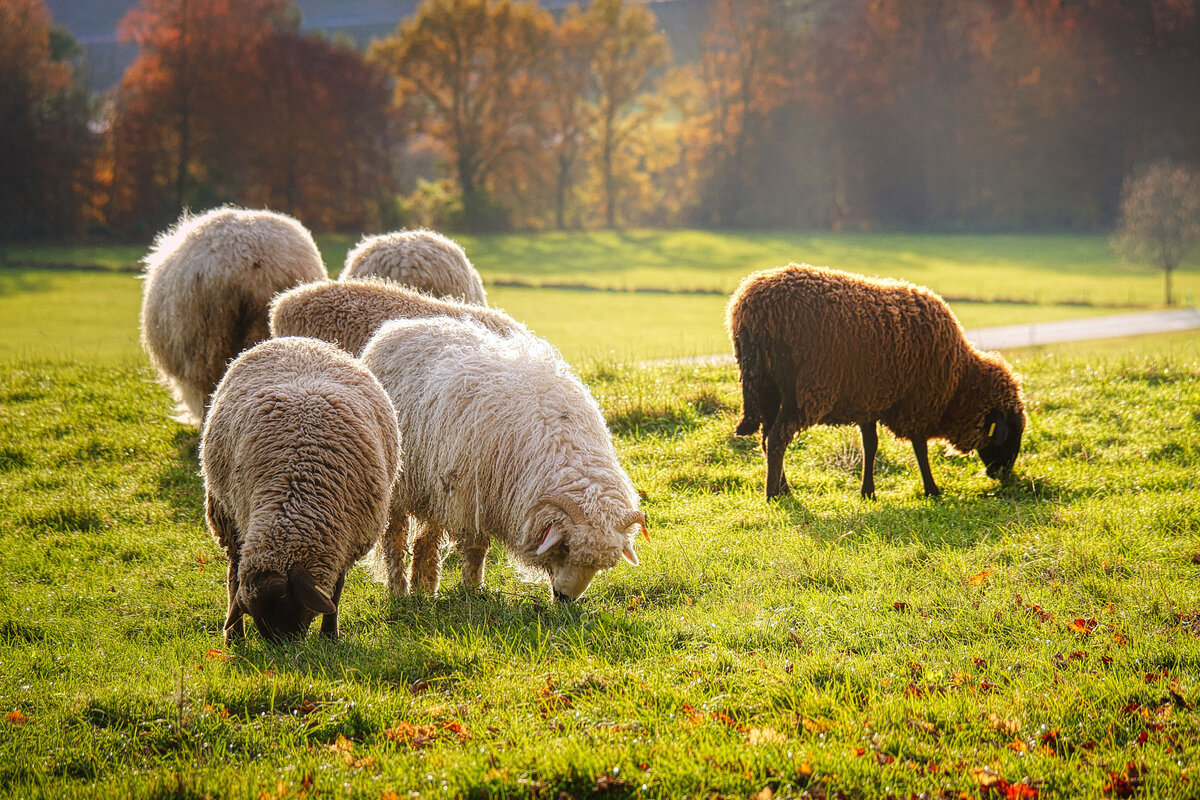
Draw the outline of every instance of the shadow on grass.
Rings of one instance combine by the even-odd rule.
[[[851,544],[865,536],[880,537],[889,542],[914,542],[930,548],[970,548],[980,543],[991,541],[1012,525],[1033,527],[1050,524],[1063,503],[1086,493],[1037,478],[1015,476],[980,493],[954,495],[948,492],[939,498],[923,498],[914,503],[899,505],[887,498],[872,500],[862,499],[858,508],[850,511],[814,512],[803,503],[803,492],[794,487],[792,493],[771,501],[786,512],[791,522],[816,538],[831,543]]]
[[[198,450],[200,437],[199,431],[188,428],[182,428],[174,434],[172,441],[176,457],[157,475],[158,497],[167,502],[177,513],[178,517],[204,524],[204,495],[203,482],[199,474]]]
[[[31,293],[48,291],[53,288],[53,283],[49,275],[39,271],[20,269],[6,269],[0,268],[0,297]]]

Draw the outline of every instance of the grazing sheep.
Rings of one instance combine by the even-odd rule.
[[[463,558],[463,585],[474,588],[482,583],[485,557],[491,538],[500,539],[523,574],[549,576],[554,599],[578,599],[598,571],[616,565],[622,557],[637,565],[632,539],[637,528],[646,529],[633,484],[618,463],[607,428],[594,399],[550,344],[534,337],[500,338],[473,323],[444,318],[390,321],[380,329],[364,351],[363,362],[378,377],[395,404],[406,451],[406,468],[393,493],[392,525],[383,547],[393,593],[408,591],[403,565],[410,543],[401,528],[409,515],[424,524],[413,553],[413,584],[433,594],[440,579],[439,546],[446,531],[453,535]]]
[[[141,343],[161,377],[176,397],[179,420],[199,426],[203,419],[207,402],[231,359],[268,336],[267,307],[272,297],[279,291],[328,276],[311,234],[296,219],[274,212],[221,207],[195,217],[185,213],[175,225],[159,235],[145,260],[145,280],[141,319]]]
[[[213,535],[228,554],[228,615],[224,626],[227,641],[243,635],[242,615],[249,612],[263,636],[272,641],[305,633],[317,612],[324,615],[320,632],[336,640],[338,605],[347,571],[377,542],[386,527],[392,490],[400,464],[401,447],[394,409],[378,380],[356,360],[330,344],[307,338],[290,337],[265,341],[242,354],[231,364],[214,395],[201,439],[200,462],[205,485],[207,522]]]
[[[476,321],[501,336],[528,334],[527,329],[503,312],[484,307],[433,298],[414,289],[380,278],[365,278],[307,284],[278,295],[270,307],[270,329],[273,336],[308,336],[337,344],[351,354],[358,355],[381,324],[389,320],[445,316]]]
[[[339,280],[376,276],[389,279],[435,297],[448,297],[479,306],[486,306],[486,295],[482,280],[462,249],[456,242],[434,231],[419,229],[363,238],[349,254]]]
[[[927,497],[941,495],[928,465],[927,439],[942,438],[963,454],[977,449],[990,477],[1001,477],[1013,467],[1026,421],[1020,386],[1006,362],[997,355],[979,352],[965,340],[961,326],[946,304],[932,291],[901,281],[868,278],[824,268],[793,264],[752,274],[743,280],[727,304],[726,322],[741,374],[744,409],[735,434],[748,437],[761,426],[767,465],[766,497],[789,491],[782,456],[795,433],[816,424],[858,424],[862,433],[864,459],[861,494],[874,498],[873,464],[877,448],[876,421],[912,443]]]

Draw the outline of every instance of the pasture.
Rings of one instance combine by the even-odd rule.
[[[858,432],[820,427],[799,436],[787,458],[793,497],[767,504],[758,441],[730,436],[741,405],[732,367],[634,366],[637,360],[727,351],[720,325],[724,297],[488,287],[490,298],[563,348],[601,403],[624,464],[643,495],[652,541],[638,543],[642,565],[603,572],[578,606],[550,606],[545,588],[521,583],[494,548],[484,593],[462,591],[452,555],[440,597],[393,599],[359,567],[348,579],[341,615],[343,639],[271,646],[254,632],[233,648],[222,642],[226,564],[204,525],[195,431],[169,420],[171,404],[137,347],[138,283],[129,274],[8,267],[0,276],[0,797],[224,798],[405,797],[1200,797],[1200,488],[1200,340],[1190,334],[1009,354],[1024,379],[1030,424],[1013,481],[987,480],[977,458],[930,452],[943,499],[923,500],[910,448],[883,434],[876,469],[878,502],[858,498]],[[1045,301],[1068,269],[1028,262],[1027,305],[954,304],[968,327],[1105,310]],[[567,244],[537,263],[516,251],[550,244],[502,239],[465,245],[487,280],[506,275],[533,284],[570,264]],[[1141,297],[1140,282],[1115,267],[1088,278],[1093,298]],[[624,245],[618,270],[669,277],[667,261]],[[1002,285],[999,269],[979,265],[975,287]],[[746,254],[756,237],[731,237],[724,247]],[[1150,272],[1144,303],[1154,303],[1158,277]],[[918,274],[838,264],[925,281]]]

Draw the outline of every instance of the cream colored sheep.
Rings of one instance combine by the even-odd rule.
[[[410,544],[402,529],[409,514],[424,525],[415,546],[412,582],[421,589],[434,593],[440,578],[439,544],[446,531],[453,536],[463,559],[463,583],[470,588],[482,584],[485,557],[491,538],[500,539],[519,568],[530,576],[548,576],[556,599],[580,597],[598,571],[616,565],[623,557],[637,564],[632,542],[637,529],[646,530],[637,492],[618,462],[603,418],[591,394],[548,343],[530,336],[501,338],[473,323],[444,318],[391,321],[380,328],[363,353],[363,360],[393,399],[406,449],[406,467],[394,491],[391,528],[383,547],[393,593],[405,593],[408,588],[403,566]]]
[[[460,245],[445,236],[430,230],[417,229],[363,238],[349,254],[339,280],[375,276],[389,279],[435,297],[446,297],[481,306],[486,305],[486,293],[481,279]]]
[[[277,296],[270,307],[270,328],[273,336],[297,335],[314,337],[337,344],[351,354],[358,355],[374,333],[384,322],[394,319],[407,319],[445,316],[475,321],[499,335],[530,335],[527,329],[502,311],[454,301],[437,299],[409,287],[378,277],[313,283],[294,288]]]
[[[305,633],[317,613],[324,614],[321,633],[337,639],[337,611],[346,573],[380,538],[387,524],[392,489],[401,463],[401,448],[395,412],[379,381],[356,360],[330,344],[307,338],[289,337],[265,341],[237,357],[215,391],[200,445],[200,463],[205,485],[207,522],[213,535],[228,553],[228,614],[224,629],[228,640],[243,635],[242,615],[249,612],[263,636],[272,640]]]
[[[207,403],[231,359],[249,347],[269,337],[267,306],[277,292],[328,276],[311,234],[295,219],[274,212],[223,207],[193,217],[185,213],[175,225],[158,236],[144,261],[144,290],[141,314],[141,343],[161,378],[176,397],[179,420],[201,425]]]

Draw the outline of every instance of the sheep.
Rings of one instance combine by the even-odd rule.
[[[903,281],[870,278],[820,267],[793,264],[748,275],[731,296],[726,311],[726,326],[734,347],[743,393],[743,415],[734,432],[748,437],[761,427],[767,467],[766,496],[771,498],[790,491],[783,467],[784,452],[796,433],[815,424],[858,424],[864,453],[861,496],[874,499],[873,465],[878,443],[876,421],[912,444],[927,497],[941,494],[930,472],[926,440],[940,437],[964,454],[977,449],[989,477],[1001,478],[1010,472],[1019,451],[1026,420],[1020,384],[1000,355],[980,352],[965,340],[960,323],[942,299],[929,290]]]
[[[249,613],[263,636],[272,641],[304,635],[316,614],[323,614],[321,633],[335,640],[338,636],[338,608],[347,570],[373,546],[386,528],[392,489],[401,465],[402,452],[395,411],[379,382],[360,362],[328,343],[298,336],[267,340],[243,353],[233,362],[217,388],[201,435],[200,462],[205,488],[206,519],[211,533],[228,554],[228,612],[224,627],[227,642],[243,636],[243,615]]]
[[[395,404],[406,449],[406,467],[394,491],[390,530],[382,546],[393,593],[402,594],[409,590],[403,566],[409,544],[401,528],[409,515],[424,525],[413,552],[413,584],[435,594],[440,577],[439,546],[446,531],[453,535],[463,559],[463,586],[476,589],[483,583],[484,561],[491,538],[500,539],[523,576],[532,579],[548,575],[554,600],[577,600],[598,571],[614,566],[622,557],[637,565],[632,539],[636,530],[647,531],[637,492],[618,462],[604,420],[592,396],[551,345],[533,336],[502,338],[473,323],[444,317],[393,321],[382,326],[364,350],[362,361],[380,380]]]
[[[194,217],[185,212],[176,224],[159,235],[143,262],[145,284],[140,319],[140,340],[162,382],[174,392],[179,421],[200,426],[207,404],[229,361],[247,348],[268,337],[267,305],[275,293],[299,284],[329,277],[311,234],[294,218],[267,211],[220,207]]]
[[[435,297],[447,297],[478,306],[486,306],[486,293],[481,279],[460,245],[435,231],[417,229],[363,238],[349,253],[339,280],[372,276],[387,278]]]
[[[445,316],[474,320],[501,336],[530,335],[525,327],[501,311],[452,301],[435,299],[416,290],[382,278],[365,278],[313,283],[297,287],[277,296],[270,306],[270,329],[273,336],[297,335],[318,338],[338,345],[351,354],[358,355],[379,326],[391,319]]]

